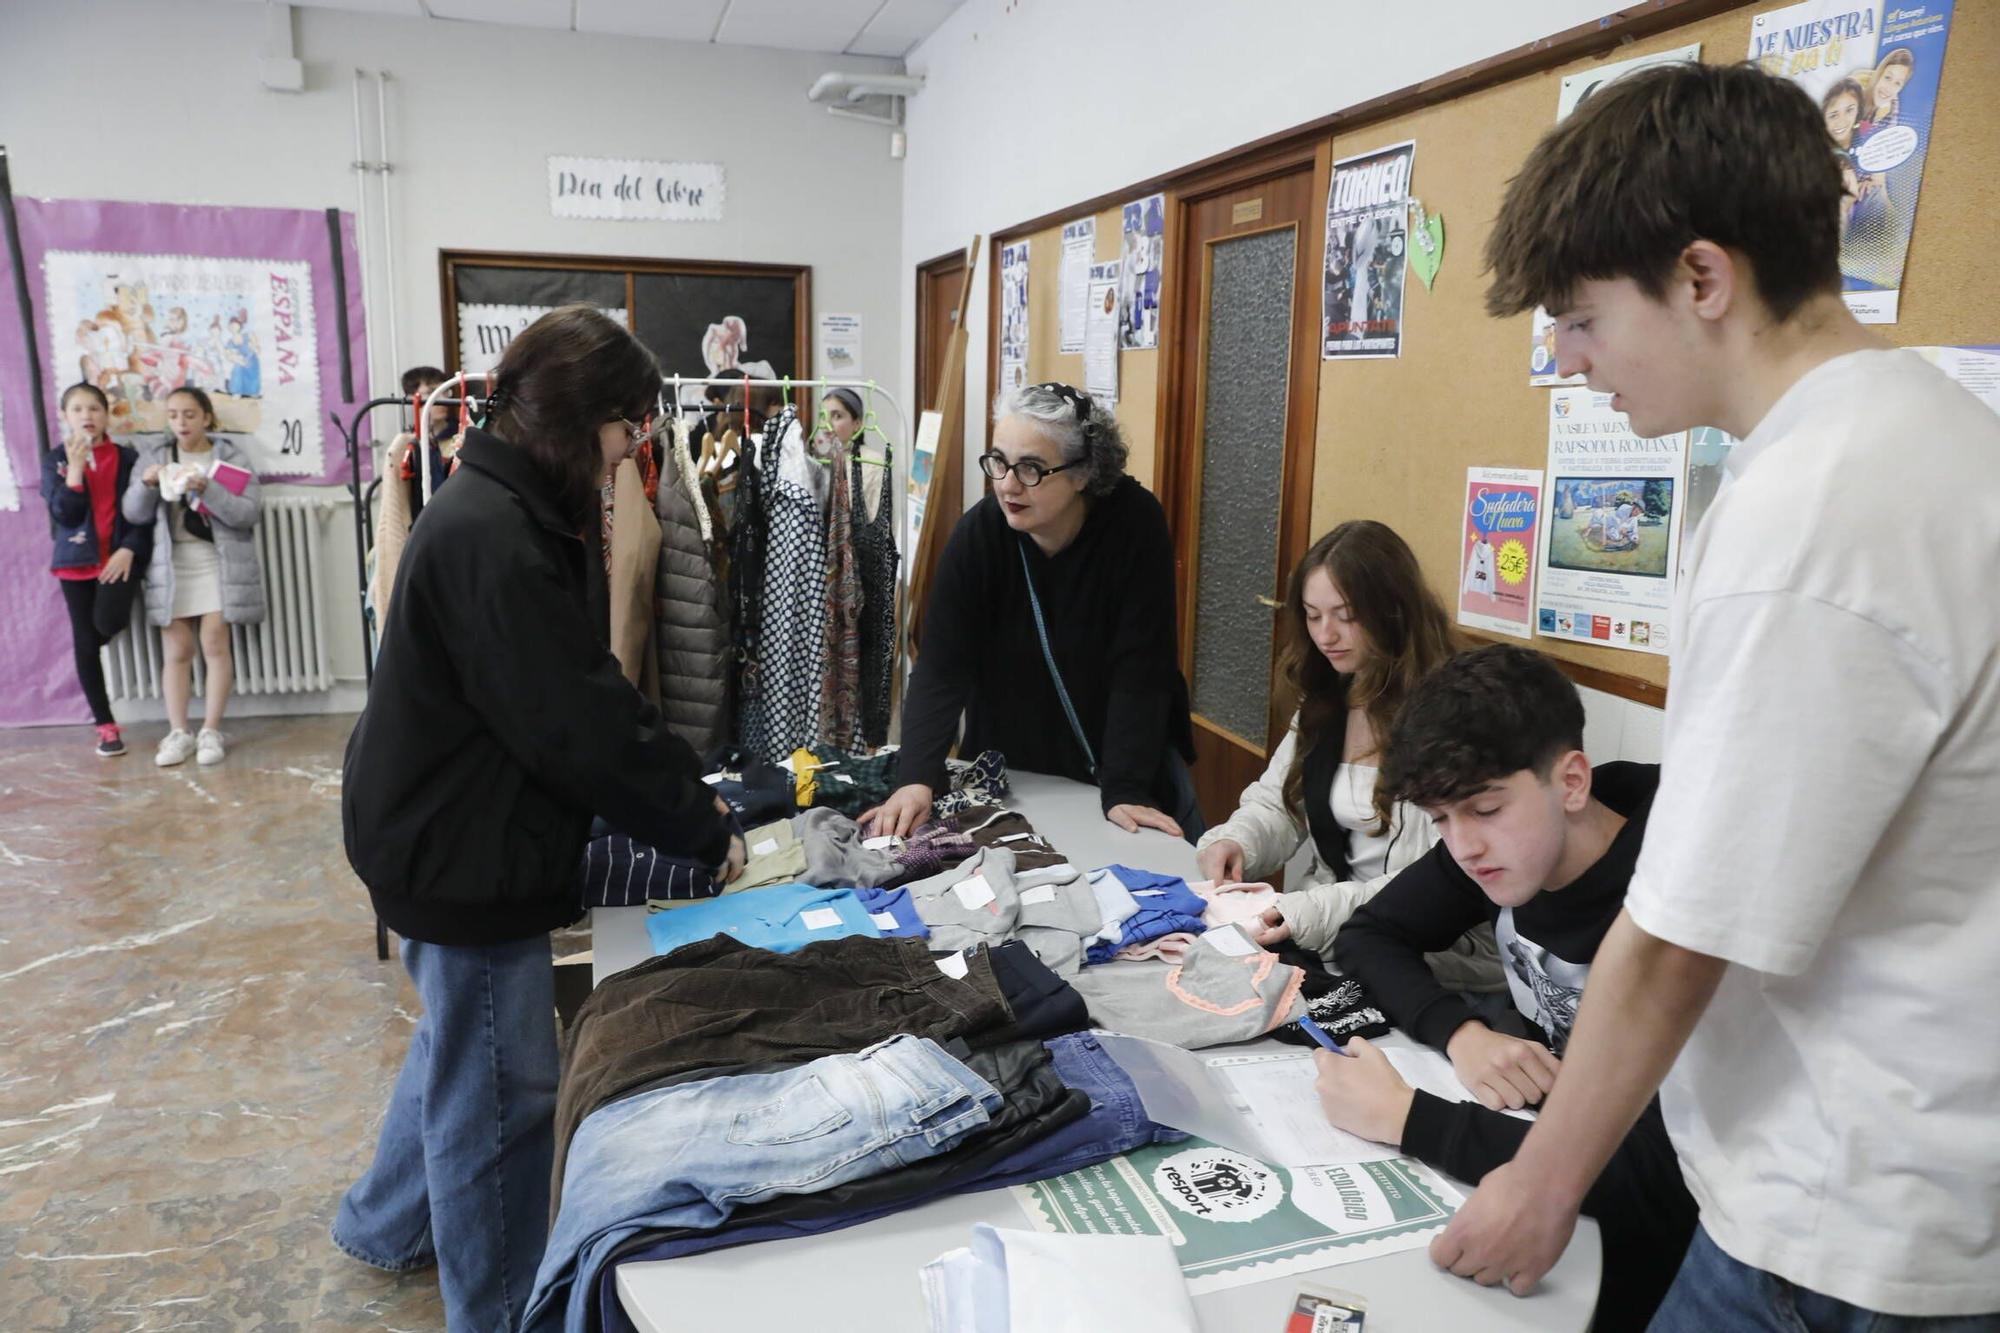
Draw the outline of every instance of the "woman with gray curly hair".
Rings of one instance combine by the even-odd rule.
[[[959,520],[932,581],[920,654],[903,707],[898,790],[861,819],[872,834],[907,835],[930,818],[933,798],[947,790],[945,759],[955,740],[965,755],[998,748],[1015,769],[1059,775],[1099,786],[1105,817],[1127,831],[1150,827],[1192,840],[1204,829],[1186,762],[1194,756],[1187,688],[1178,665],[1171,538],[1158,499],[1124,472],[1129,447],[1111,411],[1067,384],[1049,383],[1007,390],[996,401],[989,450],[977,459],[991,492]]]

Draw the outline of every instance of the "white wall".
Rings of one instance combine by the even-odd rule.
[[[895,69],[889,61],[300,9],[295,12],[296,53],[306,66],[304,93],[267,92],[259,83],[264,7],[220,0],[0,0],[0,120],[18,195],[354,210],[351,69],[390,70],[398,353],[403,364],[443,362],[438,251],[443,248],[497,249],[810,264],[813,310],[862,314],[868,371],[889,384],[901,335],[900,164],[889,158],[887,130],[831,117],[804,94],[825,69]],[[727,170],[726,220],[718,224],[561,220],[550,215],[544,159],[551,154],[723,161]],[[375,390],[393,386],[380,232],[370,216],[363,260],[371,272],[369,328]],[[351,619],[352,529],[334,524],[329,613]],[[339,674],[360,677],[359,646],[343,634]]]
[[[1209,0],[969,0],[909,56],[908,69],[928,82],[908,104],[908,154],[903,188],[902,327],[910,331],[896,368],[902,383],[914,390],[914,269],[918,264],[1014,225],[1179,168],[1609,13],[1618,7],[1608,0],[1446,0],[1361,6],[1314,0],[1262,0],[1256,5],[1221,5]],[[1659,710],[1585,690],[1597,758],[1656,759]],[[972,291],[967,362],[968,451],[982,449],[987,385],[988,252]],[[967,497],[978,494],[979,475],[967,468]]]

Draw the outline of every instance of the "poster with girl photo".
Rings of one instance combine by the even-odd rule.
[[[1119,346],[1126,349],[1156,348],[1158,341],[1159,310],[1164,254],[1164,194],[1156,194],[1123,206],[1119,316]]]
[[[1902,273],[1910,241],[1953,10],[1953,0],[1808,0],[1753,17],[1749,56],[1768,72],[1799,84],[1819,106],[1841,162],[1846,193],[1840,206],[1841,240],[1840,262],[1847,305],[1862,323],[1897,323]]]

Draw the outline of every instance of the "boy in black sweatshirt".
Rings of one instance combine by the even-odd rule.
[[[1481,1103],[1451,1103],[1407,1086],[1379,1050],[1356,1038],[1346,1058],[1319,1051],[1319,1095],[1330,1120],[1344,1129],[1390,1144],[1453,1176],[1473,1183],[1514,1156],[1530,1125],[1502,1111],[1537,1104],[1553,1086],[1590,964],[1623,903],[1659,777],[1657,765],[1612,762],[1594,770],[1582,749],[1583,709],[1576,689],[1546,657],[1523,647],[1495,645],[1457,656],[1421,683],[1403,706],[1382,760],[1376,800],[1413,802],[1430,814],[1443,840],[1355,913],[1334,940],[1337,966],[1366,986],[1393,1024],[1449,1056],[1460,1079]],[[1654,1100],[1584,1201],[1583,1213],[1599,1221],[1605,1260],[1594,1330],[1643,1329],[1675,1276],[1698,1219]],[[1477,1012],[1465,996],[1440,987],[1423,958],[1485,922],[1495,927],[1513,1006]]]

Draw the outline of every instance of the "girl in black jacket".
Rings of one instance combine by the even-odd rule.
[[[136,462],[136,450],[114,443],[106,433],[110,406],[102,389],[83,381],[67,388],[59,402],[65,428],[63,449],[43,451],[41,492],[50,509],[54,548],[50,567],[61,586],[69,618],[77,674],[97,729],[97,754],[104,758],[123,755],[126,750],[110,707],[99,651],[128,624],[132,598],[151,549],[151,529],[126,522],[118,503]]]
[[[627,681],[607,646],[608,624],[586,612],[587,541],[604,475],[631,451],[661,382],[653,357],[621,326],[590,307],[570,306],[540,318],[512,341],[497,370],[486,430],[469,430],[453,481],[426,506],[400,561],[370,696],[346,750],[342,804],[345,849],[382,919],[404,937],[401,954],[425,1008],[389,1105],[372,1167],[344,1198],[332,1229],[336,1245],[357,1259],[394,1272],[436,1262],[450,1328],[517,1328],[543,1252],[550,1209],[557,1057],[549,931],[581,916],[576,871],[593,814],[674,856],[703,860],[723,882],[739,873],[744,854],[690,749]]]

